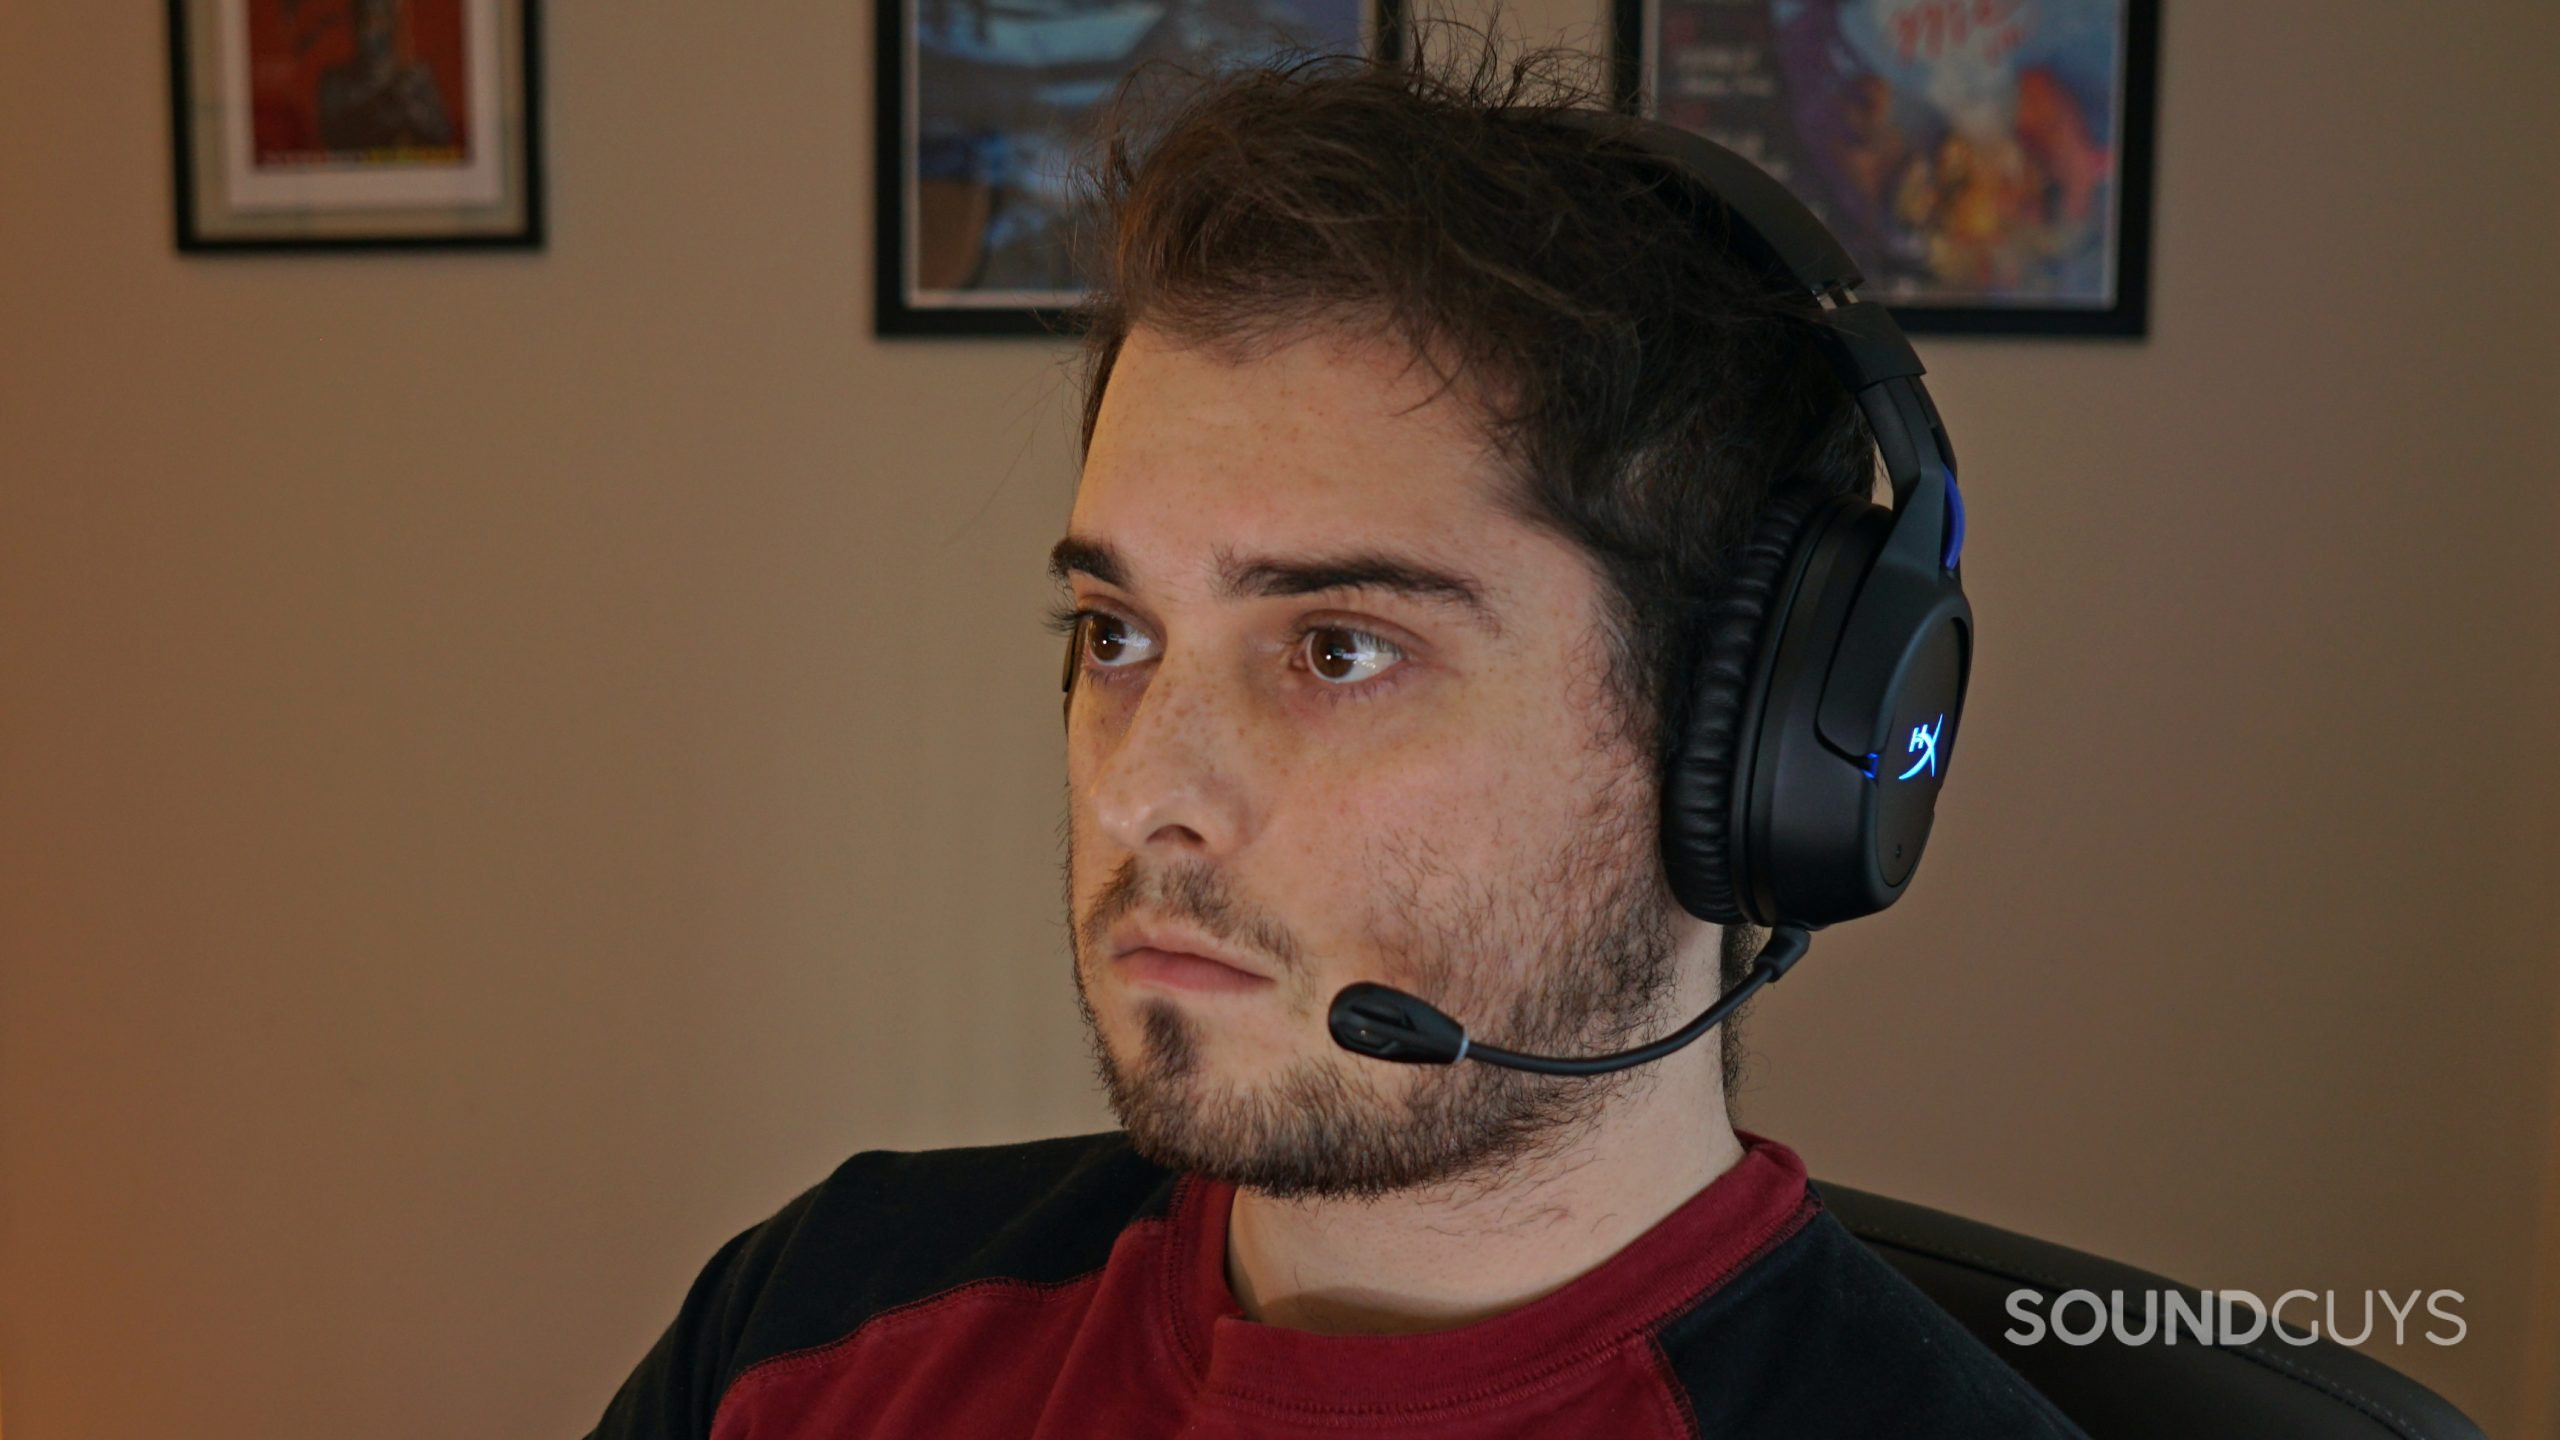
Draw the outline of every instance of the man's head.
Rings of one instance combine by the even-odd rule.
[[[1470,76],[1339,59],[1217,81],[1139,137],[1115,136],[1099,175],[1104,247],[1091,263],[1084,476],[1059,562],[1083,621],[1080,690],[1070,712],[1069,898],[1079,989],[1114,1105],[1138,1145],[1161,1160],[1282,1193],[1375,1192],[1478,1175],[1563,1141],[1652,1070],[1592,1081],[1390,1066],[1335,1050],[1323,1021],[1332,993],[1361,978],[1412,990],[1509,1048],[1571,1053],[1634,1043],[1719,988],[1718,936],[1671,901],[1657,850],[1659,760],[1680,722],[1695,625],[1776,480],[1863,492],[1868,463],[1854,411],[1803,336],[1811,314],[1701,237],[1648,162],[1625,144],[1538,115],[1588,97],[1531,64],[1500,71],[1489,56]],[[1181,968],[1122,951],[1148,942],[1234,961],[1224,989],[1183,988]],[[1750,940],[1722,945],[1728,975]]]
[[[399,0],[355,0],[353,7],[355,35],[360,59],[370,68],[386,68],[397,56],[401,8]]]

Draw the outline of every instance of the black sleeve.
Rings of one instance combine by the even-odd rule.
[[[1001,1277],[1051,1285],[1104,1267],[1120,1234],[1134,1218],[1167,1214],[1175,1178],[1134,1153],[1119,1131],[1008,1144],[911,1152],[876,1150],[857,1153],[768,1219],[732,1238],[703,1266],[673,1320],[612,1399],[589,1440],[707,1440],[722,1397],[743,1373],[764,1361],[835,1342],[886,1311],[979,1279]]]
[[[707,1440],[720,1398],[736,1373],[741,1339],[782,1249],[818,1191],[813,1186],[771,1217],[732,1238],[714,1254],[688,1290],[675,1317],[609,1402],[602,1419],[586,1440]]]

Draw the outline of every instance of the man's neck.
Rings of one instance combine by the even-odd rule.
[[[1247,1317],[1275,1326],[1334,1334],[1412,1333],[1468,1325],[1529,1303],[1598,1266],[1733,1166],[1744,1153],[1728,1121],[1716,1069],[1719,1037],[1710,1035],[1630,1086],[1584,1134],[1559,1152],[1489,1181],[1402,1192],[1376,1200],[1278,1199],[1250,1190],[1237,1191],[1227,1232],[1227,1276]]]

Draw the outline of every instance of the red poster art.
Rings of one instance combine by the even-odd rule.
[[[399,166],[463,164],[472,159],[465,58],[465,0],[245,0],[253,162],[258,169],[327,165]]]

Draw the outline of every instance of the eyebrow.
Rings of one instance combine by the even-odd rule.
[[[1346,590],[1383,592],[1432,602],[1456,610],[1489,635],[1502,635],[1501,619],[1485,597],[1485,586],[1468,576],[1382,551],[1358,551],[1314,557],[1244,556],[1222,547],[1213,554],[1219,571],[1219,598],[1298,596]],[[1049,565],[1050,576],[1061,583],[1078,572],[1116,588],[1129,589],[1129,567],[1119,551],[1108,542],[1069,534],[1052,549]]]

